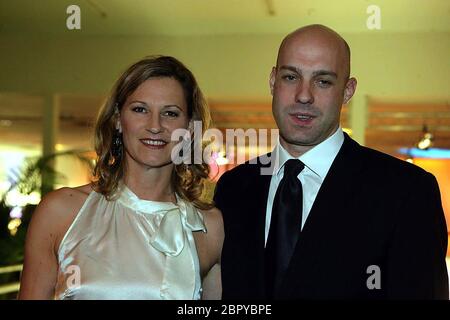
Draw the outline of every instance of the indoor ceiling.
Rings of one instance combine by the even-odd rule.
[[[283,34],[300,25],[324,21],[332,27],[338,26],[341,33],[363,33],[368,31],[366,25],[367,9],[374,1],[356,0],[163,0],[50,0],[45,1],[25,0],[12,1],[0,0],[0,34],[40,34],[63,35],[68,32],[65,26],[67,15],[66,10],[69,5],[75,4],[81,7],[81,24],[83,31],[79,36],[100,35],[106,36],[133,35],[163,35],[170,36],[231,34],[237,36],[245,34]],[[393,154],[397,147],[413,145],[420,136],[423,120],[427,119],[430,129],[436,129],[437,147],[450,148],[450,107],[447,101],[441,104],[429,105],[420,104],[390,105],[390,112],[382,108],[386,103],[372,103],[369,107],[370,118],[366,135],[366,144]],[[450,6],[448,0],[376,0],[382,14],[382,29],[376,32],[418,33],[437,32],[450,32]],[[0,135],[2,144],[13,144],[36,148],[42,141],[42,130],[43,100],[38,96],[0,92]],[[105,96],[58,94],[61,116],[58,143],[75,147],[91,147],[92,125],[100,106],[104,100]],[[248,110],[244,113],[231,110],[230,106],[211,103],[213,116],[221,128],[245,127],[252,123],[256,127],[274,127],[269,105],[259,106],[257,111]]]
[[[29,0],[0,0],[0,32],[11,33],[44,33],[55,34],[68,32],[64,25],[68,16],[66,10],[69,5],[76,4],[81,8],[81,25],[84,35],[189,35],[212,34],[283,34],[299,26],[324,21],[331,27],[338,27],[338,32],[349,33],[358,33],[367,32],[366,21],[369,15],[367,11],[370,5],[375,4],[381,9],[382,27],[378,32],[423,32],[450,31],[448,19],[450,8],[447,0],[379,0],[375,1],[361,0],[213,0],[49,0],[42,1]]]

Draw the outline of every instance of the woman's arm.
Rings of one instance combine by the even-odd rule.
[[[63,188],[52,192],[45,196],[32,215],[31,221],[27,231],[27,235],[25,245],[25,252],[24,267],[21,276],[19,299],[54,299],[54,291],[57,279],[58,266],[57,253],[60,242],[82,205],[87,196],[86,192],[81,191],[87,187],[74,188]]]
[[[222,292],[221,279],[221,254],[224,237],[223,221],[221,212],[216,208],[214,208],[204,213],[204,218],[207,229],[207,237],[206,241],[207,251],[209,256],[208,260],[213,262],[211,267],[208,272],[203,281],[203,292],[202,299],[207,300],[217,300],[221,299]]]

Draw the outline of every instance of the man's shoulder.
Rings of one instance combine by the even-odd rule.
[[[220,180],[232,180],[237,179],[241,180],[247,178],[252,178],[262,175],[262,169],[266,169],[269,170],[271,163],[271,153],[269,153],[249,160],[244,163],[238,165],[230,170],[226,172],[221,176]]]
[[[381,174],[385,176],[393,176],[397,178],[401,178],[402,176],[411,178],[424,177],[431,175],[422,168],[414,164],[377,150],[362,146],[360,148],[361,155],[366,165],[366,168],[368,168],[373,172],[377,174]]]

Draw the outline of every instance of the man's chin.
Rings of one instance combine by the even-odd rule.
[[[314,135],[286,135],[280,134],[282,141],[283,139],[285,143],[292,145],[309,147],[317,144],[317,137]]]

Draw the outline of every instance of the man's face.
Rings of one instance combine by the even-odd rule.
[[[330,40],[328,35],[324,37],[303,35],[294,36],[287,40],[280,50],[277,66],[273,68],[270,78],[270,86],[273,97],[272,108],[275,119],[280,131],[280,142],[292,155],[298,156],[320,143],[333,134],[339,126],[341,106],[349,100],[353,94],[356,86],[356,79],[348,79],[348,63],[346,63],[346,53],[343,45],[339,42]]]

